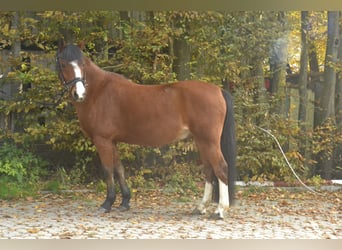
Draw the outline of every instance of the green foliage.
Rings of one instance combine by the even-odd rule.
[[[102,180],[97,181],[99,182],[93,183],[92,181],[91,185],[95,185],[95,188],[96,192],[100,193],[104,193],[102,192],[106,191],[106,183]]]
[[[0,176],[0,199],[17,199],[15,198],[29,197],[27,196],[33,197],[37,195],[37,192],[39,188],[37,184],[29,183],[19,183],[12,180],[14,179],[8,176]]]
[[[61,190],[65,189],[63,184],[58,180],[54,179],[53,179],[49,181],[43,185],[43,189],[44,191],[48,191],[53,193],[58,194],[62,191]]]
[[[119,63],[120,67],[119,70],[127,77],[141,83],[149,83],[149,84],[174,81],[174,75],[172,72],[172,59],[169,53],[168,55],[171,28],[164,13],[155,12],[153,18],[143,20],[139,20],[139,18],[131,18],[128,20],[121,20],[119,30],[122,34],[122,39],[117,39],[112,46],[118,48],[116,52],[110,60],[105,64],[116,65]]]
[[[127,178],[127,183],[130,188],[131,188],[133,193],[134,193],[141,189],[150,189],[155,187],[154,182],[152,178],[147,176],[149,175],[151,176],[152,171],[148,169],[142,169],[140,170],[135,172],[134,175],[131,176]]]
[[[342,144],[342,134],[341,129],[338,129],[336,125],[333,121],[332,119],[328,119],[325,123],[320,126],[316,127],[312,134],[313,141],[312,146],[312,148],[313,154],[317,155],[319,158],[324,159],[329,159],[333,156],[333,152],[334,150],[337,146]]]
[[[312,185],[316,187],[317,188],[321,186],[323,183],[324,185],[324,180],[322,179],[320,175],[315,175],[309,179],[308,180],[309,185]]]
[[[237,136],[238,152],[237,163],[239,171],[239,178],[245,181],[252,180],[262,181],[271,180],[281,180],[292,181],[294,177],[290,169],[287,165],[279,149],[273,139],[267,134],[256,127],[256,125],[264,128],[270,130],[273,135],[277,138],[286,153],[286,155],[292,166],[301,177],[306,174],[303,156],[298,152],[302,136],[297,121],[293,121],[288,118],[269,111],[276,101],[276,100],[265,103],[255,102],[257,93],[253,91],[237,89],[235,96],[235,101],[237,125]]]
[[[198,184],[202,179],[198,166],[191,165],[187,164],[176,164],[172,166],[172,171],[165,180],[165,192],[173,193],[177,193],[178,195],[185,196],[190,196],[194,194],[198,194],[200,190]]]
[[[14,183],[8,178],[1,177],[0,180],[0,198],[3,199],[11,199],[16,198],[22,196],[22,190],[18,185],[17,183]]]
[[[26,182],[34,182],[38,181],[39,177],[47,173],[44,171],[44,167],[46,167],[47,163],[38,157],[34,155],[30,152],[26,150],[19,148],[13,143],[4,142],[0,149],[0,176],[5,176],[10,177],[14,181],[19,183]]]

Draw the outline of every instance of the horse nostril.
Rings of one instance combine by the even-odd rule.
[[[78,102],[80,102],[84,101],[85,97],[86,96],[79,96],[76,91],[73,93],[73,99]]]
[[[72,94],[73,99],[78,102],[79,102],[81,98],[79,97],[76,91],[75,90]]]
[[[77,95],[76,91],[72,91],[72,96],[74,100],[77,100],[78,98],[78,93]]]

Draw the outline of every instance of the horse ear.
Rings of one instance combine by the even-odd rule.
[[[59,52],[63,50],[66,46],[66,44],[63,38],[61,38],[60,40],[59,38],[58,45],[58,50]]]
[[[78,44],[78,46],[82,51],[85,47],[85,42],[83,41],[80,41]]]

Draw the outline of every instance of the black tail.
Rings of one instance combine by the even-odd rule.
[[[235,184],[236,176],[236,147],[235,124],[234,115],[233,102],[232,97],[228,91],[222,90],[222,93],[227,105],[227,111],[226,115],[223,129],[221,137],[221,150],[226,161],[228,165],[228,181],[229,199],[230,205],[234,203]],[[217,202],[219,198],[219,188],[217,178],[214,182],[213,200]]]

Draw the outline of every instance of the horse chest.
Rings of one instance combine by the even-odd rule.
[[[101,119],[97,118],[95,112],[90,108],[84,108],[76,107],[76,111],[77,113],[80,126],[82,132],[88,137],[92,137],[94,134],[94,132],[98,131],[99,128],[101,128],[101,123],[102,125]]]

